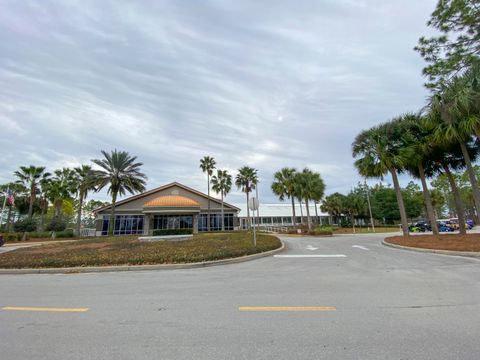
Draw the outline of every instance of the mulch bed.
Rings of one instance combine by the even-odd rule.
[[[454,251],[471,252],[480,252],[480,234],[468,234],[464,235],[458,234],[442,234],[440,235],[413,235],[409,237],[397,236],[389,237],[385,239],[386,242],[398,245],[405,246],[429,249]]]

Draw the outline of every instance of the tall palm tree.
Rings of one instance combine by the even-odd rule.
[[[274,181],[271,186],[273,193],[282,201],[286,198],[291,199],[292,211],[292,224],[296,227],[295,201],[295,180],[296,168],[291,168],[285,167],[278,171],[274,175]]]
[[[112,203],[108,234],[113,235],[115,224],[115,208],[118,195],[125,195],[127,191],[132,194],[144,191],[147,177],[139,170],[144,163],[136,162],[137,156],[131,156],[127,151],[117,151],[116,149],[109,153],[105,151],[101,151],[104,157],[103,159],[94,159],[91,161],[102,169],[98,170],[93,170],[92,173],[93,182],[96,187],[96,192],[108,186],[108,192],[112,197]]]
[[[71,199],[76,190],[75,174],[73,169],[67,168],[63,168],[54,171],[54,177],[50,181],[48,187],[48,196],[49,200],[53,203],[54,209],[54,217],[62,217],[62,207],[65,199]]]
[[[337,221],[342,214],[343,204],[345,195],[337,192],[327,196],[326,196],[321,206],[321,210],[328,213],[330,218],[330,225],[333,225],[334,216]]]
[[[230,192],[232,185],[232,175],[228,174],[227,170],[217,170],[217,174],[213,176],[211,180],[212,184],[212,189],[217,193],[221,193],[221,226],[223,232],[225,230],[224,221],[224,197]]]
[[[29,189],[29,204],[28,217],[32,219],[33,211],[33,205],[35,201],[36,197],[38,181],[40,180],[45,171],[45,167],[37,167],[33,165],[27,166],[21,166],[19,170],[14,172],[14,175],[18,178],[17,182],[22,184]]]
[[[295,179],[297,186],[297,190],[300,197],[304,200],[306,205],[307,219],[307,224],[309,229],[312,229],[312,224],[309,206],[309,201],[323,197],[323,193],[325,188],[323,181],[318,173],[313,173],[310,169],[306,168],[300,173],[297,173]]]
[[[242,192],[246,193],[247,207],[247,219],[248,219],[247,223],[248,229],[251,229],[251,224],[250,213],[248,204],[249,202],[249,193],[255,189],[255,185],[257,182],[257,170],[253,168],[247,166],[243,166],[243,167],[239,169],[237,176],[236,174],[235,183],[237,188],[241,189]]]
[[[428,160],[432,146],[433,140],[431,136],[433,129],[425,119],[416,114],[406,114],[398,121],[397,126],[403,127],[403,133],[402,140],[404,144],[400,151],[401,156],[403,157],[405,170],[409,172],[412,176],[421,180],[425,206],[432,230],[435,235],[439,233],[431,197],[431,194],[427,184],[427,175],[425,169],[425,165]],[[431,176],[432,174],[427,174]]]
[[[48,209],[48,203],[49,205],[48,197],[49,189],[51,182],[50,173],[44,173],[40,181],[39,180],[40,196],[40,205],[41,209],[40,226],[40,231],[44,231],[45,221],[45,215]]]
[[[451,143],[458,143],[462,152],[466,168],[472,187],[472,192],[477,214],[476,222],[480,224],[480,190],[478,180],[474,171],[471,158],[466,145],[472,140],[472,133],[470,129],[479,135],[480,114],[474,109],[478,106],[472,98],[472,89],[474,85],[464,76],[454,78],[441,88],[441,90],[432,97],[428,117],[430,121],[436,125],[435,136],[436,141],[446,144]]]
[[[358,135],[352,145],[352,149],[353,157],[356,158],[355,166],[360,174],[365,177],[381,178],[389,172],[391,175],[399,207],[403,236],[409,236],[407,215],[398,178],[398,170],[403,168],[401,156],[399,156],[399,150],[402,145],[400,138],[401,134],[398,133],[398,129],[389,123],[386,123],[362,132]]]
[[[81,221],[83,205],[84,200],[86,199],[89,191],[91,190],[95,190],[95,185],[91,166],[87,165],[82,165],[79,167],[74,168],[75,176],[75,180],[77,187],[77,193],[79,204],[78,203],[77,215],[76,232],[78,237],[80,235]]]
[[[209,156],[204,156],[200,161],[200,167],[204,173],[207,173],[207,179],[208,199],[208,203],[207,224],[207,231],[210,231],[210,176],[212,176],[213,172],[214,168],[215,170],[216,163],[214,158]]]

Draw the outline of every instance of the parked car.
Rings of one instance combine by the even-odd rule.
[[[445,222],[438,222],[438,226],[439,232],[452,232],[455,230]]]
[[[409,231],[414,232],[422,232],[431,231],[431,227],[427,222],[423,221],[419,221],[409,226]]]
[[[454,230],[458,230],[459,228],[459,222],[458,218],[452,218],[447,221],[447,225],[448,225],[454,229]],[[468,230],[472,229],[473,225],[473,220],[470,225],[468,220],[467,219],[465,226]]]

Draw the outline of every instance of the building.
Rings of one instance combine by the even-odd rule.
[[[293,226],[293,218],[292,207],[290,203],[265,203],[267,204],[261,203],[259,207],[259,214],[257,224],[262,227],[288,227]],[[329,224],[329,217],[327,213],[321,212],[319,204],[309,204],[309,211],[313,223],[318,224]],[[296,224],[302,223],[307,224],[307,212],[306,205],[297,203],[296,202],[295,207]],[[240,229],[247,229],[247,207],[246,202],[242,204],[235,204],[240,210],[239,215],[239,225]],[[250,216],[253,216],[252,211],[250,211]],[[302,219],[302,213],[303,215],[303,222]]]
[[[192,229],[194,233],[207,230],[208,201],[209,197],[205,194],[176,182],[171,183],[117,202],[115,210],[115,222],[114,235],[123,235],[138,234],[151,235],[154,229]],[[96,221],[96,236],[107,235],[110,219],[111,205],[95,209]],[[221,200],[210,197],[210,231],[221,231]],[[239,225],[237,216],[240,209],[233,205],[224,202],[224,218],[225,230],[232,230],[237,229]]]

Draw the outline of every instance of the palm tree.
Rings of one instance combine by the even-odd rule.
[[[27,194],[28,190],[23,184],[11,182],[6,184],[0,185],[0,193],[3,198],[4,196],[4,201],[8,208],[6,223],[6,227],[5,228],[7,232],[11,231],[11,220],[12,212],[15,207],[15,199],[18,195],[22,195]],[[0,220],[3,220],[3,212],[2,212]]]
[[[283,201],[286,197],[287,198],[291,199],[292,209],[292,224],[296,227],[295,201],[295,179],[296,169],[292,168],[285,167],[278,171],[274,175],[274,181],[271,186],[273,193],[278,196],[279,200]]]
[[[425,165],[428,160],[433,141],[430,136],[433,130],[429,123],[423,118],[416,114],[405,114],[396,125],[403,129],[403,134],[402,139],[404,143],[400,153],[404,160],[405,169],[414,177],[421,180],[425,206],[432,230],[435,235],[439,233],[430,192],[426,180],[427,176],[425,170]],[[430,176],[434,174],[427,174]]]
[[[208,203],[207,224],[207,231],[210,231],[210,176],[212,176],[213,172],[214,168],[215,170],[216,163],[214,158],[209,156],[204,156],[200,161],[200,167],[204,173],[207,173],[207,177],[208,199]]]
[[[49,189],[51,182],[51,177],[50,179],[51,174],[47,173],[44,173],[40,181],[39,180],[40,190],[40,204],[41,210],[40,227],[40,231],[44,231],[45,219],[45,215],[48,209],[48,203],[49,205],[48,198]]]
[[[323,181],[318,173],[313,173],[310,169],[306,168],[300,173],[297,173],[295,179],[297,186],[297,191],[300,197],[304,200],[306,205],[307,219],[308,228],[311,229],[312,225],[309,206],[309,201],[323,197],[323,193],[325,188]]]
[[[22,184],[29,189],[29,204],[28,217],[32,219],[33,211],[33,205],[36,199],[37,187],[38,182],[41,178],[45,171],[45,167],[38,167],[31,165],[27,167],[22,165],[19,170],[14,172],[14,175],[18,178],[17,182]]]
[[[237,176],[236,174],[235,182],[236,186],[243,192],[246,193],[247,207],[248,229],[251,229],[251,223],[249,207],[248,205],[249,201],[249,193],[255,189],[255,185],[258,181],[257,176],[257,170],[253,168],[247,166],[243,166],[243,167],[239,169]]]
[[[92,176],[93,182],[96,186],[96,192],[108,186],[108,192],[112,197],[112,203],[108,234],[113,235],[115,224],[115,208],[118,195],[125,195],[127,191],[132,194],[144,191],[147,177],[139,170],[144,163],[136,162],[137,156],[131,156],[127,151],[117,151],[116,149],[108,153],[102,149],[103,159],[94,159],[91,161],[102,169],[100,170],[92,170]]]
[[[75,175],[76,179],[75,180],[77,187],[77,193],[79,202],[77,212],[77,217],[76,232],[78,237],[80,235],[81,221],[83,205],[84,200],[86,199],[89,191],[91,190],[95,190],[93,175],[91,166],[87,165],[82,165],[79,167],[74,168]]]
[[[325,198],[321,206],[321,210],[328,213],[330,218],[330,225],[333,225],[333,218],[335,217],[337,221],[340,216],[342,215],[343,205],[345,195],[337,192],[325,197]]]
[[[388,173],[391,174],[399,208],[403,235],[408,237],[409,233],[407,217],[404,203],[398,178],[398,170],[403,168],[401,156],[399,156],[399,150],[402,145],[401,140],[401,134],[398,133],[398,128],[393,127],[389,122],[362,132],[358,135],[352,145],[352,149],[353,157],[356,158],[355,165],[360,175],[366,177],[381,178]]]
[[[62,207],[65,199],[70,199],[77,189],[76,187],[75,176],[74,170],[67,168],[63,168],[54,171],[54,177],[50,180],[47,188],[48,190],[48,196],[49,200],[53,203],[54,209],[54,217],[61,217],[62,213]]]
[[[432,97],[428,117],[431,122],[436,125],[435,136],[436,141],[444,144],[453,143],[458,143],[462,152],[466,168],[472,187],[472,192],[475,205],[477,212],[477,223],[480,223],[480,190],[478,180],[474,171],[471,158],[466,145],[472,140],[472,130],[479,136],[480,113],[479,115],[477,106],[472,98],[472,93],[473,85],[466,76],[452,78],[440,91]]]
[[[225,230],[224,221],[224,197],[230,192],[232,184],[232,175],[228,174],[227,170],[217,170],[217,174],[212,177],[212,189],[217,193],[221,193],[221,227],[223,232]]]

